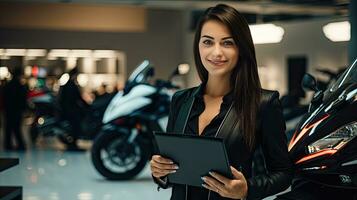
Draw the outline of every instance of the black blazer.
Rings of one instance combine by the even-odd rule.
[[[279,93],[275,91],[262,90],[261,101],[257,119],[257,137],[255,150],[259,147],[263,150],[267,170],[267,174],[263,174],[252,176],[252,164],[254,151],[250,151],[244,143],[238,123],[239,119],[233,108],[228,111],[217,136],[224,139],[230,164],[237,169],[241,170],[247,180],[248,186],[248,194],[247,199],[261,199],[279,192],[287,188],[291,183],[293,174],[292,163],[288,155],[285,133],[285,124],[282,113],[279,97]],[[171,102],[169,118],[167,128],[167,132],[183,133],[185,129],[192,106],[195,99],[195,95],[200,89],[202,86],[187,89],[176,92],[173,97]],[[160,187],[165,188],[172,186],[172,193],[171,200],[186,200],[187,186],[183,185],[173,184],[155,181]],[[212,192],[209,199],[225,199],[218,194]]]

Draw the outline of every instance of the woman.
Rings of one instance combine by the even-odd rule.
[[[202,177],[204,183],[202,188],[176,184],[170,184],[165,177],[171,173],[175,173],[178,168],[169,158],[165,158],[159,155],[154,155],[150,163],[154,180],[160,187],[165,188],[172,186],[172,200],[187,199],[193,200],[206,199],[260,199],[277,193],[287,188],[290,184],[292,176],[292,166],[287,150],[285,133],[285,125],[282,115],[278,92],[261,89],[257,69],[254,47],[247,22],[237,10],[229,6],[220,4],[214,7],[208,8],[199,22],[194,41],[194,54],[196,67],[202,83],[199,87],[192,88],[180,91],[173,96],[167,129],[168,132],[173,132],[189,134],[197,134],[203,136],[211,136],[224,138],[234,179],[229,179],[217,173],[210,173],[211,176]],[[258,147],[262,148],[265,158],[266,166],[269,173],[253,176],[252,165],[253,153]]]

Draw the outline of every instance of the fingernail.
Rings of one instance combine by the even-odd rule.
[[[207,188],[206,184],[202,184],[203,187],[206,188]]]
[[[214,172],[209,172],[209,174],[213,176],[214,174]]]
[[[206,178],[205,177],[201,177],[202,180],[205,181],[206,181]]]
[[[174,169],[179,169],[178,165],[176,165],[175,164]]]
[[[176,170],[174,170],[169,173],[176,173]]]

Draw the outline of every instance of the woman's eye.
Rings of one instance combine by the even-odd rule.
[[[203,40],[203,42],[202,43],[206,45],[212,45],[214,43],[210,40]]]
[[[223,44],[225,46],[233,46],[234,44],[234,42],[232,41],[224,41]]]

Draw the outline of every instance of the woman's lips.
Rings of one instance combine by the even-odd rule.
[[[220,66],[224,65],[227,61],[225,60],[221,60],[217,61],[213,60],[208,60],[210,63],[216,66]]]

